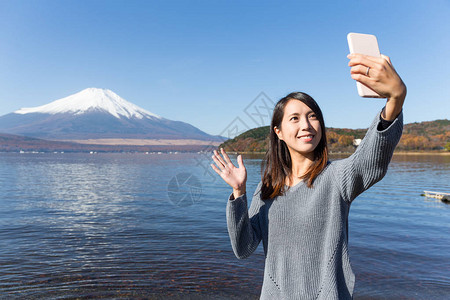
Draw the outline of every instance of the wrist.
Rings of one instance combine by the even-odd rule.
[[[245,187],[239,187],[241,188],[236,188],[238,189],[233,188],[233,195],[235,199],[245,194],[246,192],[246,191]]]
[[[390,121],[394,120],[400,113],[402,110],[403,106],[406,96],[406,88],[407,87],[403,86],[404,88],[396,94],[392,94],[387,100],[386,105],[381,115],[383,119]]]
[[[404,101],[406,97],[407,91],[406,87],[403,82],[400,87],[397,91],[393,93],[388,97],[388,101],[398,102],[399,103],[403,104]]]

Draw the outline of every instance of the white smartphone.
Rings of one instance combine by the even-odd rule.
[[[376,36],[370,34],[352,33],[348,33],[347,37],[350,53],[357,53],[376,57],[380,57],[380,53]],[[368,87],[361,83],[357,81],[357,87],[358,93],[361,97],[374,98],[384,98]]]

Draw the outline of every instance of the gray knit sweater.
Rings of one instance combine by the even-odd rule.
[[[265,256],[265,267],[261,299],[352,299],[355,277],[350,264],[348,249],[348,216],[351,203],[357,196],[384,177],[394,150],[402,134],[403,117],[401,113],[387,129],[380,131],[376,128],[380,121],[379,114],[370,127],[365,137],[353,155],[346,159],[330,162],[315,180],[311,189],[303,181],[288,189],[285,194],[270,200],[260,200],[260,183],[254,195],[249,210],[247,206],[246,194],[234,200],[231,194],[227,206],[227,224],[233,250],[237,258],[245,258],[251,255],[262,239]]]

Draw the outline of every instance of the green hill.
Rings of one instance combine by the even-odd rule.
[[[409,151],[419,151],[442,150],[445,148],[450,152],[450,120],[439,120],[416,123],[405,124],[402,138],[396,150]],[[249,130],[234,138],[227,141],[220,145],[227,151],[238,152],[266,152],[268,145],[269,126],[265,126]],[[352,142],[356,139],[362,139],[368,129],[357,129],[335,128],[330,128],[327,128],[327,137],[330,152],[353,152],[355,148]]]

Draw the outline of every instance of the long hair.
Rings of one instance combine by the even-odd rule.
[[[328,162],[328,152],[325,126],[322,112],[314,99],[305,93],[299,92],[294,92],[279,100],[274,109],[271,124],[269,138],[269,146],[261,166],[262,174],[261,199],[270,199],[283,194],[285,191],[286,178],[290,178],[292,171],[292,162],[289,150],[285,142],[279,139],[274,129],[275,127],[280,128],[284,114],[284,110],[287,103],[291,100],[297,100],[302,102],[310,108],[316,115],[320,123],[322,134],[321,139],[314,151],[314,162],[307,171],[301,178],[307,182],[307,186],[311,188],[315,179],[326,166]]]

